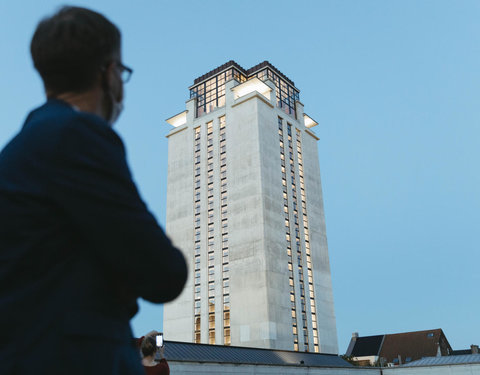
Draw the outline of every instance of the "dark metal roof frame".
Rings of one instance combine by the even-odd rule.
[[[199,77],[194,80],[194,86],[223,71],[231,67],[235,68],[248,77],[262,69],[268,67],[274,71],[286,81],[293,86],[295,86],[294,82],[281,72],[277,68],[267,61],[264,61],[247,70],[242,67],[237,63],[233,60],[231,60],[226,63],[214,69]]]

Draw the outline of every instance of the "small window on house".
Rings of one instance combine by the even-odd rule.
[[[411,357],[406,357],[406,360],[404,361],[409,362],[412,360]]]
[[[432,338],[434,337],[434,334],[433,333],[429,333],[428,332],[427,337]]]

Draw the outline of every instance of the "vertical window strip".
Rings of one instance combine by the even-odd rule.
[[[289,203],[287,187],[287,181],[285,159],[285,139],[283,129],[283,122],[282,118],[278,117],[278,127],[280,150],[281,167],[284,204],[285,228],[288,265],[291,308],[292,322],[292,327],[294,350],[298,351],[298,336],[297,319],[295,295],[295,289],[293,267],[292,245],[292,241],[290,233]]]
[[[194,231],[195,235],[194,242],[194,304],[194,343],[201,343],[201,292],[200,277],[201,273],[200,268],[201,255],[200,248],[200,238],[201,234],[200,221],[200,200],[201,178],[201,158],[200,154],[201,150],[201,128],[200,126],[194,129],[194,203],[195,207],[194,216]]]
[[[316,310],[313,277],[313,268],[311,258],[308,218],[306,206],[306,201],[305,186],[303,168],[303,161],[301,137],[301,132],[297,128],[297,156],[299,168],[300,189],[302,204],[302,212],[304,232],[304,238],[308,277],[309,297],[312,323],[313,337],[314,351],[319,352],[318,332]]]
[[[221,152],[220,153],[220,188],[221,210],[222,214],[221,219],[222,251],[222,273],[223,323],[223,343],[227,346],[231,344],[230,307],[229,270],[229,257],[228,234],[228,219],[226,215],[227,211],[228,198],[227,193],[227,182],[226,147],[226,120],[225,116],[219,117],[219,144]]]
[[[299,281],[301,314],[302,319],[304,350],[309,351],[309,341],[307,325],[306,310],[305,280],[304,276],[303,257],[300,237],[299,214],[298,202],[297,183],[295,168],[293,148],[292,129],[291,124],[287,123],[288,144],[289,156],[290,172],[292,192],[293,212],[294,219],[293,226],[295,238],[295,247],[297,259],[297,269]]]
[[[209,344],[215,344],[215,258],[214,229],[214,220],[208,221],[208,302],[208,340]],[[213,192],[213,156],[214,152],[213,137],[213,121],[207,122],[207,187],[208,191],[207,198],[207,208],[209,217],[213,217],[214,195],[209,192]]]

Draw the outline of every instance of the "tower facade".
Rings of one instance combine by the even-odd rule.
[[[292,81],[267,61],[247,70],[231,61],[196,79],[191,87],[185,111],[167,120],[173,127],[169,134],[167,206],[166,231],[176,245],[183,250],[189,265],[189,278],[183,292],[175,301],[164,306],[164,330],[166,339],[190,342],[330,353],[338,353],[337,338],[317,147],[317,137],[310,128],[318,124],[304,113],[298,90]]]

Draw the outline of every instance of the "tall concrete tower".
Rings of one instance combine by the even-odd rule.
[[[168,135],[169,147],[166,231],[176,245],[183,250],[189,264],[190,277],[180,298],[164,306],[164,331],[166,339],[190,342],[330,353],[338,353],[337,338],[317,147],[317,137],[310,128],[318,124],[304,113],[298,90],[293,82],[267,61],[247,70],[231,61],[196,79],[191,87],[185,111],[167,120],[173,128]]]

